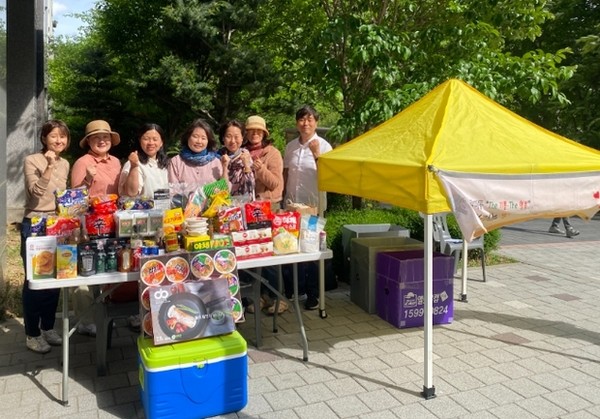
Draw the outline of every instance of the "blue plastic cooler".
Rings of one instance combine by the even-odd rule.
[[[154,346],[152,340],[147,338],[138,338],[139,361],[139,376],[142,402],[147,419],[158,418],[191,419],[220,415],[241,410],[247,403],[247,373],[248,365],[246,340],[235,330],[230,334],[167,345]]]

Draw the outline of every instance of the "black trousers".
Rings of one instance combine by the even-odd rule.
[[[60,293],[60,289],[37,290],[33,290],[29,288],[27,279],[25,279],[22,291],[23,315],[26,335],[32,337],[36,337],[40,335],[40,328],[43,330],[49,330],[54,328],[56,314]],[[24,218],[22,223],[21,234],[21,255],[23,262],[25,274],[25,278],[27,278],[26,251],[26,240],[31,234],[31,220],[28,218]]]

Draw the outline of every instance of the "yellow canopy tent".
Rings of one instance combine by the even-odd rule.
[[[537,126],[496,103],[462,81],[450,80],[440,85],[406,109],[381,125],[321,156],[318,165],[319,188],[323,191],[336,192],[385,202],[427,214],[425,218],[425,379],[423,395],[427,398],[436,396],[432,382],[432,326],[431,303],[432,275],[431,214],[453,210],[465,239],[470,240],[493,228],[533,218],[578,215],[587,220],[598,211],[600,202],[600,152],[584,146]]]

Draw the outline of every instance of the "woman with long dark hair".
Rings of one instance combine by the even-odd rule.
[[[146,123],[139,129],[134,151],[130,153],[128,160],[124,165],[120,174],[119,187],[119,195],[134,196],[140,195],[150,198],[154,198],[154,192],[161,189],[169,189],[167,168],[168,164],[168,158],[164,150],[164,131],[159,125],[152,123]]]

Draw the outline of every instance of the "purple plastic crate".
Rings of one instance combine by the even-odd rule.
[[[397,252],[382,252],[377,255],[377,263],[376,298],[377,314],[383,319],[398,328],[423,327],[424,322],[424,288],[423,249]],[[453,276],[454,262],[453,257],[434,253],[433,266],[433,324],[444,324],[451,323],[453,319]]]

